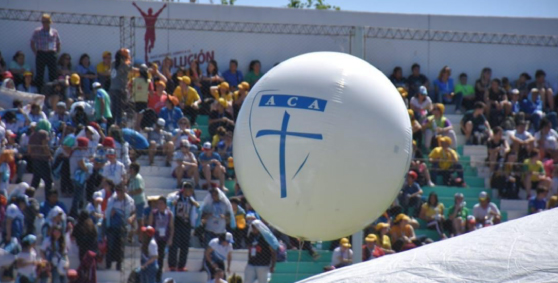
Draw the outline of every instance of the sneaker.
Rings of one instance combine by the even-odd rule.
[[[429,181],[427,185],[429,187],[433,187],[436,185],[431,181]]]

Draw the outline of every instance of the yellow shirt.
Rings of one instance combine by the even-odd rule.
[[[543,163],[539,160],[535,163],[531,163],[529,158],[524,161],[524,167],[526,172],[531,173],[531,181],[533,182],[537,182],[541,179],[539,173],[544,173],[544,167]]]
[[[443,203],[438,203],[438,204],[435,208],[427,204],[429,203],[425,203],[421,206],[421,210],[425,211],[425,214],[424,214],[427,219],[432,218],[436,213],[436,207],[439,211],[437,212],[442,215],[444,214],[444,207]]]
[[[215,134],[212,139],[212,147],[214,147],[215,148],[221,140],[221,137],[217,134]]]
[[[178,86],[173,93],[174,96],[177,97],[180,102],[185,102],[183,103],[187,106],[191,106],[192,104],[200,99],[200,97],[197,91],[192,87],[188,86],[188,89],[185,94],[182,90],[181,86]]]
[[[379,244],[382,248],[391,250],[392,249],[390,237],[388,235],[384,235]]]
[[[149,90],[150,80],[147,80],[147,82],[144,78],[138,77],[133,79],[132,84],[132,97],[135,103],[136,102],[143,102],[147,103],[149,94]]]
[[[97,65],[96,67],[97,73],[104,73],[110,70],[111,67],[109,63],[109,65],[106,65],[102,62],[98,64]]]
[[[454,163],[458,161],[458,155],[453,149],[449,148],[445,150],[441,147],[435,147],[437,148],[433,149],[429,156],[429,157],[438,161],[439,163],[439,168],[443,170],[448,170]]]

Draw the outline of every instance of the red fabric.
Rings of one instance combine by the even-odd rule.
[[[365,244],[362,247],[362,261],[366,261],[371,259],[380,257],[385,255],[385,253],[380,247],[376,245],[371,253]],[[372,258],[371,256],[372,254]]]
[[[75,282],[86,283],[97,283],[96,274],[96,263],[97,265],[96,257],[96,253],[92,251],[88,251],[84,256],[77,270],[78,276],[78,280]]]
[[[552,159],[548,159],[550,160],[546,160],[543,164],[544,164],[544,168],[546,176],[550,178],[552,178],[554,168],[554,164]]]

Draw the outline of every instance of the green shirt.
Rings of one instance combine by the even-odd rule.
[[[111,101],[110,97],[107,92],[103,89],[98,89],[96,93],[95,100],[95,120],[101,120],[101,118],[109,119],[112,118],[111,107]],[[104,114],[102,118],[100,114],[101,112],[101,101],[104,100]]]
[[[252,88],[256,82],[263,76],[263,73],[261,71],[259,75],[256,75],[253,71],[249,71],[244,78],[245,81],[249,83]]]
[[[461,220],[466,220],[468,215],[469,215],[469,211],[468,208],[464,207],[456,214],[456,217],[460,217],[463,219]],[[455,205],[449,208],[448,215],[448,219],[450,214],[451,215],[453,214],[455,209]]]
[[[131,197],[133,198],[135,205],[139,204],[146,203],[145,190],[145,188],[144,181],[142,177],[139,173],[135,176],[130,178],[128,186],[128,190],[129,192],[133,192],[137,190],[141,190],[141,193],[132,195]]]
[[[472,85],[467,85],[469,84],[463,85],[461,84],[457,84],[454,89],[454,93],[462,93],[464,98],[465,97],[470,96],[475,94],[475,91]]]

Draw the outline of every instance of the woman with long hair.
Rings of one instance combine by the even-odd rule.
[[[261,72],[261,62],[258,60],[252,60],[249,65],[249,71],[246,75],[244,79],[249,84],[253,87],[257,82],[263,75],[263,72]]]
[[[389,224],[384,222],[379,222],[375,227],[376,234],[377,238],[377,243],[383,250],[386,254],[391,254],[396,252],[392,249],[391,243],[391,240],[389,234],[390,226]]]
[[[421,243],[417,239],[414,230],[414,228],[409,224],[410,218],[406,215],[402,213],[395,218],[392,226],[390,232],[390,236],[392,243],[393,250],[398,252],[408,250],[414,248]]]
[[[24,79],[24,73],[29,72],[31,71],[31,67],[27,64],[25,62],[25,54],[20,50],[16,52],[12,58],[13,59],[10,63],[8,68],[14,77],[14,81],[17,86],[18,86],[23,83]]]
[[[428,229],[433,229],[437,231],[441,238],[447,238],[443,231],[444,213],[444,207],[443,203],[439,202],[438,196],[435,192],[431,192],[428,197],[428,201],[422,205],[420,213],[419,218],[427,222]]]
[[[201,76],[202,78],[203,74],[201,71],[200,65],[198,60],[194,58],[194,60],[190,62],[190,64],[189,68],[185,71],[185,75],[191,78],[191,84],[200,94],[201,92],[202,85],[201,82]],[[178,85],[178,81],[175,81],[176,85]],[[177,73],[178,75],[178,70]]]
[[[48,237],[44,239],[41,248],[41,254],[42,258],[46,260],[50,263],[51,267],[51,283],[62,283],[66,282],[66,271],[69,267],[68,252],[68,248],[66,244],[65,239],[63,232],[62,226],[57,225],[50,228],[50,232]],[[44,283],[48,282],[48,278],[42,278],[40,283]]]
[[[97,79],[96,69],[91,65],[90,58],[88,54],[85,53],[80,56],[78,67],[77,65],[76,70],[79,75],[81,79],[81,84],[82,90],[85,95],[87,100],[92,100],[94,97],[91,96],[92,90],[92,86],[93,82]]]
[[[111,77],[109,93],[111,100],[111,111],[114,116],[115,121],[119,126],[122,122],[122,114],[125,109],[125,105],[128,97],[127,92],[128,77],[130,72],[138,72],[139,70],[133,67],[131,61],[130,52],[128,49],[122,48],[115,53],[115,60],[112,64],[112,70],[113,74]]]
[[[491,68],[486,67],[482,69],[479,79],[475,82],[475,92],[476,100],[479,101],[484,101],[485,92],[487,91],[490,86],[492,72]]]
[[[79,250],[79,257],[80,261],[84,258],[85,254],[89,251],[97,252],[97,230],[95,225],[92,219],[87,211],[81,211],[78,217],[77,223],[72,232],[72,237],[74,238]]]
[[[202,83],[202,91],[203,97],[209,97],[211,94],[210,88],[214,86],[218,86],[220,83],[224,81],[218,68],[217,62],[214,60],[210,60],[208,63],[205,74],[203,75],[201,79]]]
[[[445,65],[440,71],[437,79],[433,81],[434,90],[434,94],[438,102],[446,104],[455,103],[456,105],[456,111],[460,108],[463,98],[461,93],[455,94],[454,91],[454,82],[451,76],[451,68]]]
[[[17,90],[24,92],[38,94],[38,90],[33,81],[33,74],[30,72],[24,72],[23,75],[23,82],[17,86]]]
[[[67,53],[63,53],[59,58],[58,63],[57,61],[58,75],[63,77],[72,75],[72,69],[71,56]]]

